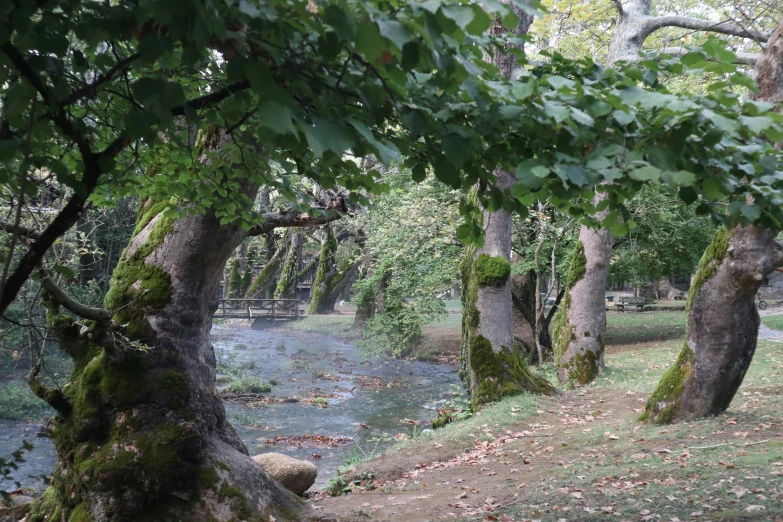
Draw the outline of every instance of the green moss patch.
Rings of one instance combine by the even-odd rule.
[[[693,352],[686,344],[682,349],[675,364],[664,374],[655,390],[646,402],[645,410],[638,420],[645,422],[662,424],[671,422],[679,409],[681,398],[686,382],[693,374],[695,362]]]
[[[576,334],[572,325],[568,324],[567,314],[571,304],[570,292],[574,285],[584,277],[586,273],[586,266],[587,262],[584,250],[584,245],[578,240],[572,258],[566,283],[564,298],[555,315],[552,321],[552,331],[553,349],[557,366],[561,366],[561,359],[568,347],[570,343],[576,341]]]
[[[500,287],[506,284],[511,272],[511,267],[509,262],[504,256],[490,256],[487,254],[481,254],[473,261],[473,276],[477,285],[481,287],[489,286]]]
[[[147,317],[150,311],[161,309],[170,302],[170,289],[171,281],[169,275],[160,267],[146,263],[144,259],[156,250],[163,242],[165,238],[173,229],[175,219],[160,216],[143,245],[139,246],[132,255],[127,255],[127,249],[113,273],[109,291],[104,299],[104,306],[113,313],[113,319],[120,324],[126,325],[129,336],[142,340],[150,332]],[[146,203],[146,210],[142,215],[134,235],[135,238],[158,215],[165,209],[168,204],[154,203]]]

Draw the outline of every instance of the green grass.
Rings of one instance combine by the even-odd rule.
[[[18,421],[37,421],[44,417],[50,416],[55,412],[46,403],[34,395],[26,384],[16,382],[12,382],[0,387],[0,419],[4,419]]]
[[[660,312],[615,312],[607,313],[607,323],[606,342],[607,346],[616,345],[626,345],[650,342],[665,341],[684,337],[686,322],[686,313],[678,311],[662,311]]]
[[[767,316],[761,318],[763,324],[770,328],[779,330],[783,330],[783,315],[773,315]]]
[[[287,323],[285,327],[290,330],[299,331],[310,331],[323,332],[335,335],[345,335],[350,334],[356,317],[352,315],[341,315],[335,314],[333,315],[312,315],[298,321]]]

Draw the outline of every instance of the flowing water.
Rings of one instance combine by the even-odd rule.
[[[364,357],[354,344],[320,333],[270,329],[257,331],[245,326],[213,326],[213,343],[218,361],[219,383],[226,383],[230,376],[257,377],[266,382],[273,379],[279,383],[258,402],[225,402],[228,417],[252,455],[273,451],[312,461],[320,471],[314,488],[320,487],[335,474],[338,467],[351,458],[380,451],[395,440],[428,428],[438,402],[453,396],[459,382],[456,366],[404,361],[382,357]],[[13,475],[25,487],[41,489],[45,486],[41,477],[52,472],[56,454],[50,440],[37,438],[37,425],[0,420],[0,456],[6,456],[18,449],[23,438],[33,443],[34,447]],[[311,436],[309,440],[288,440],[292,437]],[[0,483],[0,489],[15,489],[7,483]]]

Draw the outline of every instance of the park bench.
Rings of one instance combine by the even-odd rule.
[[[625,306],[632,307],[636,307],[637,311],[643,312],[645,306],[650,304],[654,301],[652,299],[643,297],[620,297],[619,301],[615,303],[618,311],[625,311]]]

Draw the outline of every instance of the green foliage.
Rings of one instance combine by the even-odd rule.
[[[444,302],[431,295],[424,294],[418,281],[405,271],[409,266],[404,265],[398,270],[394,260],[390,258],[382,258],[372,275],[358,281],[354,286],[355,295],[354,302],[358,307],[366,300],[378,299],[383,302],[379,305],[379,312],[365,322],[362,333],[362,337],[356,344],[370,354],[388,353],[396,357],[405,357],[410,355],[422,337],[422,327],[446,315]]]
[[[6,419],[18,421],[29,421],[40,420],[41,418],[50,416],[54,413],[52,408],[38,397],[36,397],[27,385],[22,383],[11,382],[0,388],[0,419]]]
[[[627,205],[631,219],[635,225],[625,237],[617,238],[613,246],[609,277],[610,281],[642,281],[677,275],[694,273],[715,229],[715,225],[708,216],[697,215],[695,207],[684,204],[677,195],[677,191],[670,187],[651,185],[644,187]]]

